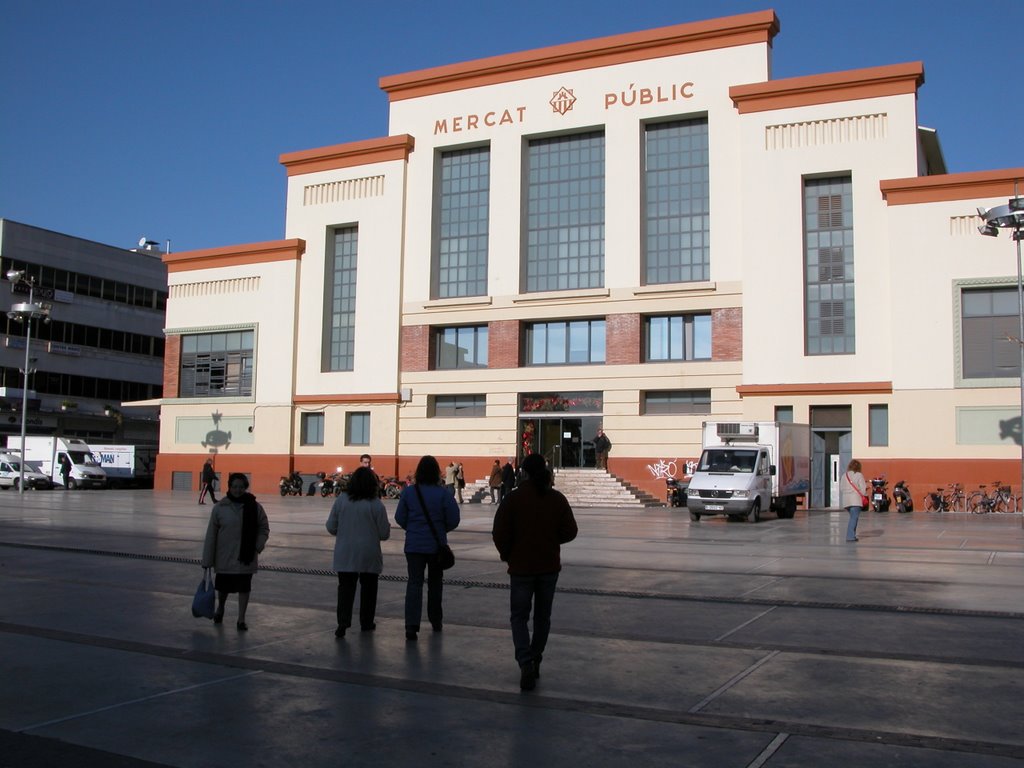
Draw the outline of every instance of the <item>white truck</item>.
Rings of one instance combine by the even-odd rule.
[[[158,450],[156,446],[128,445],[106,445],[90,444],[93,459],[104,470],[110,488],[133,487],[152,488],[156,458]]]
[[[7,438],[7,447],[14,452],[19,452],[26,461],[38,465],[41,472],[47,476],[56,484],[63,485],[60,460],[62,456],[67,456],[71,464],[68,484],[70,489],[93,488],[105,488],[107,483],[107,477],[103,470],[92,458],[92,451],[88,444],[77,438],[34,436],[26,437],[23,451],[20,437],[15,436]]]
[[[727,515],[733,519],[743,519],[758,522],[763,511],[773,510],[780,519],[793,518],[798,503],[810,491],[810,425],[784,422],[705,422],[703,426],[703,450],[696,470],[691,478],[687,494],[687,506],[692,520],[697,521],[704,515]]]

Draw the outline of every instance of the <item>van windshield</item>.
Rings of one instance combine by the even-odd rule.
[[[754,473],[758,451],[752,450],[716,448],[717,449],[706,449],[702,454],[699,467],[699,471]]]
[[[81,451],[68,451],[68,456],[74,465],[99,466],[93,458],[91,454]]]

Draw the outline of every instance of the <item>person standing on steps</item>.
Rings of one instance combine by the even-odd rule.
[[[510,621],[516,661],[520,668],[520,689],[531,690],[535,687],[550,631],[552,605],[561,566],[560,546],[576,538],[578,527],[571,507],[564,495],[551,487],[551,475],[542,456],[534,453],[527,456],[521,466],[521,479],[518,487],[503,499],[496,513],[492,529],[492,538],[501,560],[507,563],[510,582]],[[531,637],[529,625],[531,610],[533,614],[533,632]]]
[[[604,433],[603,429],[599,428],[593,442],[596,455],[596,465],[598,469],[607,470],[607,465],[608,455],[612,446],[612,442]]]

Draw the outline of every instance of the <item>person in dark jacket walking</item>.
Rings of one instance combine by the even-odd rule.
[[[207,458],[201,472],[201,490],[198,502],[200,505],[205,504],[205,498],[208,492],[212,502],[216,504],[218,500],[215,498],[213,486],[216,480],[216,475],[211,458]]]
[[[408,577],[405,604],[406,640],[416,641],[421,622],[424,579],[425,570],[427,578],[427,614],[434,631],[441,632],[443,624],[442,598],[443,594],[442,569],[437,558],[440,544],[447,544],[447,532],[456,529],[460,522],[459,506],[451,492],[441,485],[441,470],[435,457],[428,455],[422,457],[416,469],[414,484],[405,488],[400,496],[395,518],[396,522],[406,533],[404,549],[407,561]],[[427,520],[427,513],[433,523],[433,532]]]
[[[492,538],[502,561],[507,562],[510,579],[510,620],[516,660],[521,669],[520,688],[531,691],[535,686],[550,630],[550,621],[554,595],[561,566],[559,547],[577,537],[578,527],[570,505],[563,494],[552,487],[552,476],[540,454],[529,454],[521,465],[522,477],[518,487],[501,501],[495,516],[492,531]],[[531,609],[533,613],[533,634],[531,639],[529,624]]]
[[[515,487],[517,473],[513,463],[514,460],[511,456],[502,469],[501,496],[503,500]]]

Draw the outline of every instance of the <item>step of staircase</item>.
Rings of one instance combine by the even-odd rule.
[[[573,507],[595,507],[640,508],[656,506],[664,506],[664,501],[637,488],[604,470],[588,468],[584,469],[569,469],[563,468],[554,470],[554,486],[562,492]],[[487,479],[467,483],[463,491],[464,503],[490,503],[490,493]]]

